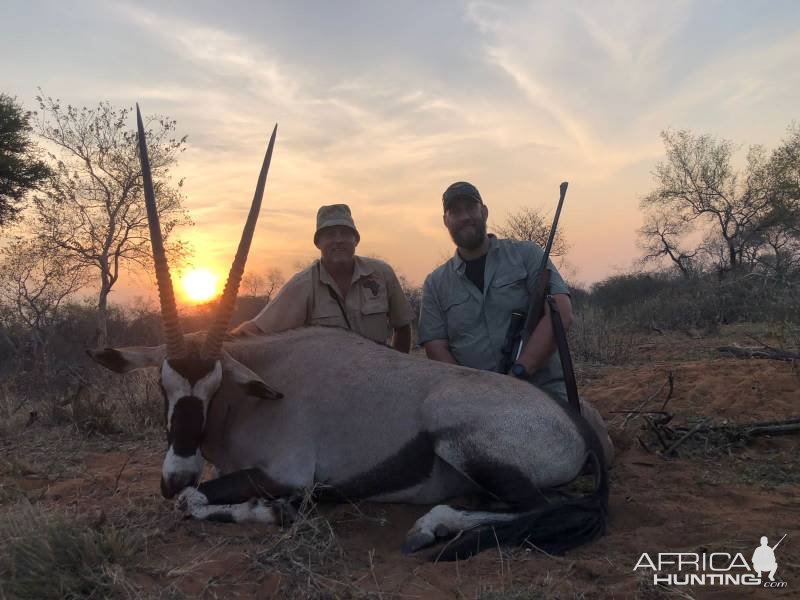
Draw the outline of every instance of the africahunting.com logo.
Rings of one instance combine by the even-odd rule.
[[[785,534],[778,542],[771,547],[766,536],[761,537],[759,546],[755,549],[749,563],[742,553],[713,552],[709,553],[674,553],[642,554],[633,570],[652,571],[654,585],[684,586],[721,585],[735,585],[758,586],[770,588],[784,588],[788,583],[774,579],[778,566],[775,555],[775,550],[787,535]]]

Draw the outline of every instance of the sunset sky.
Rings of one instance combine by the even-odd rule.
[[[637,255],[636,230],[640,225],[639,198],[652,187],[651,170],[664,153],[658,133],[670,126],[772,148],[780,141],[789,123],[800,118],[800,1],[604,2],[209,2],[4,1],[0,42],[0,89],[33,110],[38,85],[46,94],[80,106],[103,99],[127,107],[138,101],[145,114],[169,114],[189,141],[175,173],[186,178],[186,207],[197,225],[180,233],[195,246],[194,265],[227,272],[248,209],[269,132],[279,122],[278,139],[248,269],[281,268],[287,275],[318,254],[312,242],[316,209],[322,204],[349,203],[362,236],[359,253],[383,258],[417,284],[454,249],[441,220],[441,193],[450,182],[467,179],[481,190],[493,223],[501,223],[508,212],[530,205],[553,215],[560,181],[571,182],[562,221],[570,247],[567,276],[587,284],[629,267]],[[133,283],[122,281],[116,301],[141,293]]]

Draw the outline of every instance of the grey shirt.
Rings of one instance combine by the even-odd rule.
[[[542,248],[532,242],[500,239],[490,234],[490,246],[486,259],[483,293],[465,276],[465,264],[457,251],[452,258],[428,275],[424,284],[418,338],[419,345],[436,339],[447,340],[453,357],[459,364],[478,369],[497,371],[501,360],[502,348],[513,310],[520,309],[527,311],[535,284],[535,279],[544,254]],[[531,376],[529,381],[567,403],[567,397],[559,355],[557,350],[544,366]],[[552,294],[569,294],[568,287],[552,263],[547,263],[551,271],[550,288]]]

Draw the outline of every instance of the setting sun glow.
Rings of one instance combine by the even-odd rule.
[[[196,269],[186,273],[181,280],[183,291],[186,298],[192,302],[199,303],[206,302],[212,299],[218,294],[217,287],[218,277],[209,271],[204,269]]]

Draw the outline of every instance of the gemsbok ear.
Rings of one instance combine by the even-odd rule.
[[[248,395],[259,398],[269,400],[279,400],[283,398],[283,394],[268,385],[254,372],[238,361],[231,357],[228,353],[223,351],[221,355],[222,366],[224,375],[229,377],[243,389]]]
[[[154,347],[130,347],[117,349],[107,348],[99,350],[89,348],[86,353],[97,363],[117,373],[126,373],[133,370],[149,367],[157,367],[161,365],[166,355],[165,345]]]

